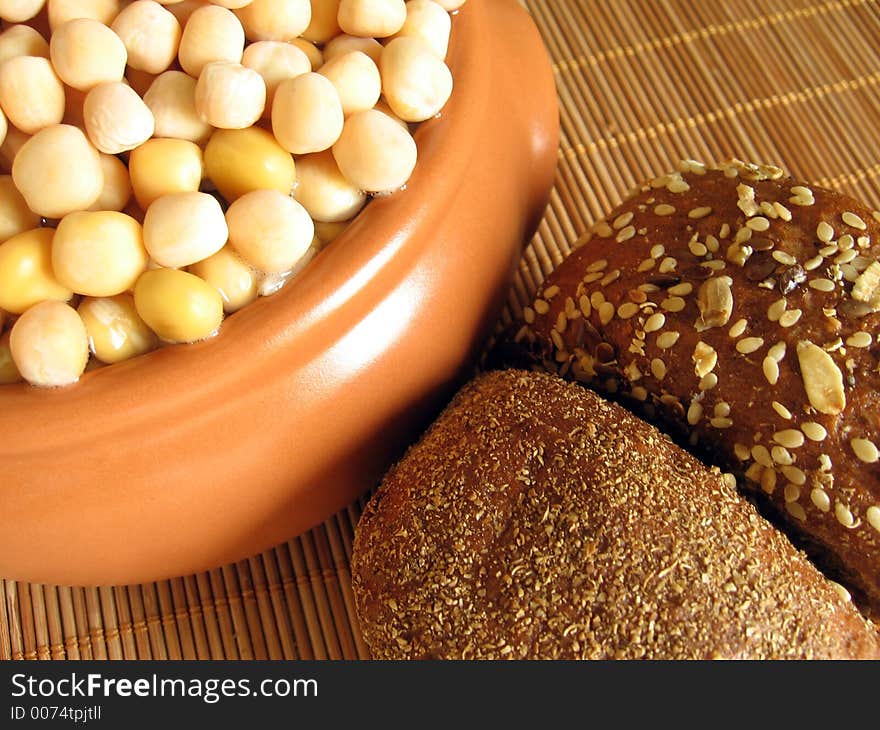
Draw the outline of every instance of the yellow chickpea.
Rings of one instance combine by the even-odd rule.
[[[259,73],[238,63],[220,61],[206,64],[203,68],[196,85],[195,98],[196,110],[201,118],[216,128],[229,129],[240,129],[252,126],[262,116],[266,101],[266,85]]]
[[[78,18],[89,18],[109,26],[120,11],[125,0],[48,0],[46,4],[48,13],[48,21],[50,29],[53,33],[61,25],[70,20]]]
[[[342,105],[338,92],[330,80],[314,71],[284,81],[277,87],[271,114],[272,130],[280,145],[293,154],[305,154],[327,149],[339,138],[344,120]]]
[[[197,10],[212,4],[209,0],[179,0],[175,2],[168,2],[165,0],[157,0],[170,12],[175,15],[181,27],[184,27],[190,16]]]
[[[227,314],[235,312],[254,301],[258,295],[257,285],[258,280],[256,271],[243,260],[230,246],[226,245],[220,251],[209,257],[188,267],[188,271],[196,275],[218,290],[222,298],[224,310]]]
[[[449,40],[451,32],[451,18],[448,11],[444,7],[434,0],[408,0],[406,4],[406,19],[403,26],[394,37],[403,36],[410,36],[421,40],[439,58],[444,59],[447,53]]]
[[[87,330],[90,349],[97,359],[106,364],[120,362],[153,350],[159,345],[159,339],[138,314],[133,296],[127,292],[111,297],[94,298],[84,297],[77,310]]]
[[[102,153],[100,157],[104,180],[103,188],[98,198],[87,210],[93,211],[122,211],[128,203],[132,194],[132,188],[128,169],[119,157]]]
[[[253,41],[265,40],[288,41],[298,37],[305,31],[311,20],[311,5],[309,0],[253,0],[251,3],[235,11],[244,29],[247,39]]]
[[[309,58],[301,49],[287,42],[271,41],[258,41],[248,45],[245,49],[242,59],[242,64],[260,74],[265,84],[266,92],[266,99],[263,117],[269,117],[277,86],[284,80],[309,72],[312,68]]]
[[[395,121],[381,112],[373,110],[354,113],[347,120],[338,141],[333,145],[332,152],[341,172],[354,186],[371,193],[393,192],[403,186],[409,178],[415,166],[417,158],[417,148],[412,136]]]
[[[337,57],[353,51],[361,51],[367,55],[378,65],[384,46],[374,38],[339,34],[325,45],[323,51],[324,64]]]
[[[46,0],[0,0],[0,19],[10,23],[20,23],[24,21],[29,20],[38,14],[42,9]]]
[[[22,381],[23,379],[13,359],[9,342],[11,333],[7,331],[0,335],[0,385],[6,384],[10,384]]]
[[[36,228],[40,225],[40,217],[31,211],[15,185],[10,175],[0,175],[0,243],[24,231]]]
[[[127,51],[128,65],[132,68],[154,74],[158,74],[168,69],[176,59],[182,32],[180,25],[175,16],[154,0],[136,0],[121,11],[112,22],[111,29],[122,39]]]
[[[134,295],[135,306],[140,317],[163,341],[175,343],[195,342],[213,336],[221,325],[223,317],[223,300],[217,289],[193,274],[177,269],[161,268],[143,273],[135,286]]]
[[[0,111],[0,116],[2,120],[0,127],[5,127],[5,132],[2,143],[0,143],[0,165],[5,173],[11,172],[14,160],[21,148],[32,136],[20,131],[13,126],[8,124],[1,110]]]
[[[23,24],[17,24],[7,27],[0,35],[0,63],[15,56],[36,56],[49,58],[49,44],[36,28]]]
[[[240,21],[232,11],[216,5],[207,5],[194,11],[185,24],[179,44],[178,60],[183,70],[194,78],[198,77],[206,64],[215,61],[225,61],[240,63],[245,43],[245,35]]]
[[[289,43],[304,52],[309,59],[311,66],[311,70],[315,70],[323,64],[323,55],[322,50],[318,48],[315,44],[301,37],[292,39]]]
[[[370,57],[359,51],[352,51],[325,62],[318,72],[332,82],[338,93],[343,111],[343,115],[347,116],[355,112],[373,108],[381,94],[381,80],[378,68]]]
[[[257,190],[244,195],[230,205],[225,217],[229,228],[229,244],[247,262],[260,271],[271,273],[279,273],[291,269],[310,247],[314,233],[313,222],[302,205],[289,196],[274,190]]]
[[[143,97],[144,102],[152,112],[154,120],[154,136],[159,137],[179,138],[201,144],[207,140],[213,128],[197,114],[195,103],[196,80],[183,72],[175,70],[169,70],[157,76]]]
[[[404,0],[339,0],[338,22],[343,32],[352,35],[381,38],[390,36],[399,31],[406,19],[406,9]]]
[[[408,122],[421,122],[438,114],[451,95],[453,84],[452,74],[445,62],[431,51],[425,44],[416,37],[400,36],[390,41],[385,47],[379,65],[382,81],[382,91],[384,98],[399,117]]]
[[[123,79],[127,58],[127,51],[121,39],[108,27],[99,21],[91,18],[75,18],[64,23],[55,29],[49,41],[50,57],[55,71],[64,83],[81,90],[87,90],[101,83],[111,81],[119,82]]]
[[[158,198],[169,193],[198,191],[203,177],[203,154],[201,148],[196,144],[187,140],[167,138],[152,138],[133,150],[129,157],[129,172],[134,195],[140,207],[145,211]]]
[[[261,189],[275,189],[288,196],[293,189],[296,178],[296,169],[294,159],[276,140],[271,133],[256,126],[239,130],[216,130],[204,149],[205,173],[226,200],[232,202],[249,191]]]
[[[104,82],[92,88],[88,93],[84,103],[83,112],[86,131],[90,140],[99,151],[109,154],[118,154],[135,148],[151,137],[154,131],[154,119],[151,111],[134,89],[122,82]]]
[[[367,195],[359,188],[351,183],[340,171],[331,151],[327,151],[301,156],[297,159],[297,183],[294,193],[294,198],[301,203],[315,221],[330,222],[344,221],[353,217],[366,203]]]
[[[350,225],[351,221],[347,220],[348,221],[328,222],[315,221],[315,234],[321,245],[327,245],[333,241]]]
[[[23,132],[33,134],[46,126],[61,123],[65,110],[65,95],[62,82],[55,73],[49,60],[43,57],[22,55],[10,58],[0,64],[0,106],[10,122]]]
[[[10,350],[16,366],[24,379],[33,385],[48,387],[66,386],[77,382],[84,371],[89,357],[88,339],[85,326],[74,308],[63,302],[49,300],[33,305],[17,319],[10,333]]]
[[[322,0],[311,4],[311,18],[308,27],[301,33],[301,37],[314,43],[325,43],[341,32],[337,19],[339,0]]]
[[[228,237],[228,230],[223,211],[215,197],[203,192],[181,192],[168,194],[156,199],[146,211],[143,227],[145,246],[152,259],[161,266],[175,268],[187,266],[210,256],[222,248]]]
[[[121,212],[111,211],[83,211],[69,214],[59,222],[52,243],[52,267],[58,281],[76,293],[89,296],[100,297],[112,296],[123,292],[133,287],[138,277],[147,268],[148,256],[145,248],[142,225],[133,218]]]
[[[100,195],[104,182],[99,152],[80,129],[69,125],[59,124],[42,129],[25,142],[15,156],[12,167],[13,180],[32,211],[48,218],[61,218],[67,213],[88,208]]]

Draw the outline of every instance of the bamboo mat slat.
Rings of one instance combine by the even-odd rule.
[[[558,93],[561,131],[556,179],[546,212],[523,256],[497,329],[514,319],[547,274],[568,254],[575,239],[641,181],[671,170],[682,157],[717,163],[730,157],[774,163],[815,184],[834,187],[880,207],[880,8],[872,0],[618,0],[521,0],[533,16],[550,53]],[[142,585],[94,588],[38,585],[0,579],[0,659],[369,659],[369,653],[357,625],[349,566],[354,529],[373,484],[365,484],[363,496],[316,528],[262,554],[206,572]]]

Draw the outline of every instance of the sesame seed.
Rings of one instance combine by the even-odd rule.
[[[784,419],[789,420],[792,418],[792,413],[783,404],[775,400],[771,402],[771,406],[778,415]]]
[[[639,305],[632,302],[626,302],[617,308],[617,315],[622,319],[629,319],[639,312]]]
[[[534,311],[539,314],[543,315],[549,312],[549,306],[548,302],[542,299],[536,299],[533,304]]]
[[[561,351],[565,349],[565,345],[561,335],[557,330],[554,329],[550,331],[550,336],[553,343],[557,351]]]
[[[524,321],[528,324],[534,323],[535,319],[535,311],[530,307],[527,306],[523,308],[522,314]]]
[[[607,222],[603,220],[599,222],[594,226],[594,230],[595,234],[603,238],[609,238],[613,234],[613,230]]]
[[[684,299],[680,297],[669,297],[660,303],[661,308],[669,312],[673,313],[682,311],[686,307],[686,303]]]
[[[745,331],[747,327],[747,321],[745,318],[741,318],[732,325],[729,330],[729,336],[732,338],[736,338],[742,335]]]
[[[850,226],[859,230],[866,230],[866,224],[864,220],[856,214],[846,210],[841,217],[843,222]]]
[[[622,229],[617,235],[615,240],[619,243],[622,243],[634,237],[636,233],[635,227],[631,225]]]
[[[689,282],[683,282],[669,288],[668,291],[671,294],[677,296],[685,296],[693,292],[693,285]]]
[[[832,244],[819,249],[819,255],[826,258],[835,254],[840,250],[836,244]]]
[[[667,204],[663,203],[655,206],[653,210],[656,215],[661,216],[668,216],[673,214],[677,211],[674,206]]]
[[[633,212],[629,211],[619,215],[615,219],[611,224],[613,229],[619,230],[630,224],[634,216]]]
[[[607,259],[600,259],[593,262],[587,267],[585,271],[589,273],[604,271],[607,267],[608,263]]]
[[[795,502],[800,498],[800,489],[798,485],[791,483],[787,483],[784,489],[784,499],[786,503]]]
[[[601,304],[605,302],[605,298],[604,294],[600,291],[594,291],[590,296],[590,301],[593,307],[598,308]]]
[[[849,508],[840,502],[835,503],[835,516],[838,522],[845,527],[851,527],[855,525],[855,520]]]
[[[814,422],[804,422],[800,427],[806,437],[812,441],[819,442],[824,440],[827,436],[827,431],[821,424]]]
[[[603,278],[605,274],[601,271],[586,273],[582,279],[585,284],[590,284],[595,282]]]
[[[676,259],[672,257],[665,257],[660,263],[658,270],[661,273],[668,273],[676,269],[677,263]]]
[[[702,206],[693,209],[688,212],[688,218],[693,219],[700,219],[706,217],[712,213],[712,208],[708,206]]]
[[[564,311],[559,311],[557,318],[555,325],[555,329],[559,332],[563,334],[568,324],[568,319]]]
[[[680,177],[672,176],[666,184],[666,188],[669,192],[674,194],[687,192],[690,188],[690,185]]]
[[[634,386],[631,390],[631,395],[637,400],[643,402],[647,400],[648,394],[648,390],[641,386]]]
[[[706,261],[701,263],[700,266],[707,268],[711,270],[716,271],[723,269],[726,267],[725,261],[719,259]]]
[[[800,185],[796,185],[791,187],[791,194],[802,197],[813,197],[813,192],[807,187]]]
[[[729,472],[724,472],[721,476],[723,483],[730,489],[734,489],[736,486],[736,479],[735,475]]]
[[[846,343],[847,346],[858,348],[865,348],[870,346],[873,341],[872,335],[865,331],[860,331],[847,338]]]
[[[855,241],[852,235],[848,234],[844,234],[839,238],[837,242],[839,250],[843,251],[852,250],[855,244]]]
[[[778,262],[791,267],[797,263],[797,259],[786,251],[778,250],[773,250],[771,254],[772,258]]]
[[[763,338],[759,337],[747,337],[736,342],[736,351],[742,354],[749,354],[755,352],[763,346],[764,342]]]
[[[733,422],[730,418],[726,417],[712,417],[709,422],[713,428],[722,429],[730,428],[733,424]]]
[[[658,380],[662,380],[665,376],[667,372],[667,368],[665,362],[658,358],[653,358],[650,365],[652,375]]]
[[[807,271],[811,271],[821,266],[824,260],[822,256],[816,256],[809,259],[802,264],[803,268]]]
[[[604,275],[600,281],[600,286],[604,287],[616,280],[620,277],[621,273],[619,269],[614,269]]]
[[[661,257],[665,254],[665,246],[661,244],[656,244],[651,247],[650,252],[650,256],[655,259],[659,259]]]
[[[817,226],[816,233],[818,240],[824,243],[830,243],[834,238],[834,229],[827,221],[820,221]]]
[[[773,345],[772,345],[768,351],[768,356],[779,362],[785,357],[787,344],[783,341],[781,341]]]
[[[854,260],[858,255],[858,251],[851,249],[842,252],[834,258],[834,263],[841,264],[847,264]]]
[[[773,462],[770,456],[769,450],[761,444],[758,444],[752,447],[751,452],[752,458],[763,467],[769,468],[773,468]]]
[[[717,386],[718,378],[716,374],[710,372],[703,376],[699,382],[698,387],[699,391],[706,391],[714,389]]]
[[[657,331],[661,329],[664,326],[666,318],[664,314],[660,312],[653,314],[645,321],[644,330],[647,333]],[[667,333],[667,334],[676,334],[675,338],[677,341],[678,333]],[[659,345],[659,338],[658,336],[658,347]]]
[[[757,216],[746,221],[746,226],[753,231],[760,232],[767,231],[770,226],[770,221],[765,217],[761,216]]]
[[[745,243],[751,239],[753,231],[747,227],[740,227],[737,231],[734,237],[734,244],[741,244]]]
[[[713,415],[717,417],[726,417],[730,415],[731,409],[730,404],[725,401],[720,401],[713,407]]]
[[[858,459],[866,463],[876,463],[880,457],[877,446],[873,442],[868,439],[862,438],[855,438],[850,441],[851,448]]]
[[[780,470],[786,479],[793,484],[800,486],[804,485],[806,482],[806,475],[800,468],[790,465],[785,465],[780,468]]]
[[[577,310],[573,299],[569,296],[570,297],[566,297],[565,304],[565,310],[566,316],[570,319],[574,319],[580,316],[580,312]]]
[[[637,272],[643,273],[648,271],[652,269],[655,265],[655,259],[649,258],[641,261],[637,268]]]
[[[812,489],[810,496],[812,502],[816,508],[823,512],[829,512],[831,504],[830,499],[827,493],[822,489],[818,487]]]
[[[554,284],[547,288],[544,292],[544,299],[550,300],[557,295],[560,291],[560,287]]]
[[[790,465],[794,462],[794,458],[790,452],[784,447],[780,445],[775,445],[770,448],[771,457],[776,464],[785,465]]]
[[[765,377],[769,384],[774,385],[778,382],[779,374],[779,368],[778,363],[773,357],[768,356],[763,359],[762,366],[762,370]]]
[[[677,342],[680,336],[680,332],[668,331],[659,335],[656,340],[656,344],[659,349],[669,349]]]
[[[767,314],[768,319],[773,322],[777,322],[787,307],[787,302],[784,298],[775,301],[768,307]]]
[[[830,292],[834,290],[836,286],[834,282],[826,278],[817,278],[809,280],[809,287],[815,290],[823,292]]]
[[[607,301],[601,303],[598,307],[598,313],[601,324],[606,326],[613,319],[615,312],[615,308],[613,304]]]
[[[785,506],[788,513],[795,518],[802,522],[806,520],[806,515],[805,511],[801,505],[796,502],[788,502]]]
[[[783,312],[779,319],[780,326],[787,328],[792,326],[798,322],[802,315],[802,310],[798,309],[793,309]]]
[[[585,295],[580,295],[578,302],[578,306],[580,310],[585,317],[590,317],[592,310],[592,308],[589,297]]]
[[[844,586],[837,582],[832,580],[828,580],[828,582],[831,586],[838,594],[842,600],[846,603],[852,602],[852,597],[850,593]]]
[[[744,461],[748,459],[750,455],[750,452],[747,446],[738,442],[734,444],[734,454],[740,461]]]
[[[698,241],[693,241],[689,242],[688,247],[690,251],[694,256],[699,257],[705,256],[708,252],[708,249],[706,245]]]
[[[880,507],[873,505],[866,510],[866,519],[869,525],[877,531],[880,532]]]
[[[772,468],[764,468],[760,476],[760,483],[763,491],[768,494],[772,494],[774,493],[777,481],[777,476],[776,471]]]
[[[774,202],[773,207],[774,211],[778,217],[784,221],[788,222],[792,220],[792,215],[791,211],[779,202]]]
[[[729,236],[730,232],[730,227],[729,223],[725,222],[720,226],[718,237],[721,239],[725,239]]]

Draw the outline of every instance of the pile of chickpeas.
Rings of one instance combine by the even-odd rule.
[[[403,189],[417,162],[413,126],[440,113],[452,91],[452,76],[445,61],[453,14],[463,0],[0,0],[0,384],[24,380],[36,386],[65,386],[76,382],[87,368],[120,362],[167,344],[195,342],[217,334],[224,317],[277,290],[338,235],[372,198]]]

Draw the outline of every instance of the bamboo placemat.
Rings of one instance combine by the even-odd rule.
[[[546,214],[523,257],[500,324],[506,324],[531,297],[532,292],[569,251],[574,239],[640,181],[671,170],[682,157],[717,163],[730,157],[776,164],[815,184],[837,188],[880,208],[880,7],[872,0],[741,0],[692,2],[688,0],[523,0],[541,31],[554,64],[562,131],[556,182]],[[364,497],[308,533],[253,558],[208,572],[144,585],[97,588],[73,588],[0,581],[0,659],[116,658],[361,659],[370,658],[356,624],[350,584],[349,559],[354,528],[363,506]]]

